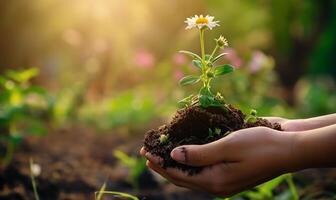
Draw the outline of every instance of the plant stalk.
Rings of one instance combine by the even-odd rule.
[[[293,177],[292,174],[288,174],[286,177],[286,181],[292,194],[293,198],[293,200],[299,200],[299,195],[295,185],[293,181]]]
[[[217,44],[209,58],[209,60],[211,60],[219,48],[219,47]]]
[[[204,36],[204,29],[200,29],[200,40],[201,54],[202,62],[201,60],[202,64],[202,77],[203,87],[207,87],[208,85],[208,78],[206,74],[207,69],[206,68],[205,53]]]
[[[34,175],[32,170],[33,162],[32,158],[30,158],[30,173],[31,181],[33,189],[35,200],[40,200],[37,190],[37,188]]]

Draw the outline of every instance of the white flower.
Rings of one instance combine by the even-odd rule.
[[[219,26],[218,21],[214,21],[213,22],[214,18],[213,16],[206,15],[208,16],[203,17],[203,15],[198,16],[198,15],[193,16],[195,17],[187,18],[185,22],[187,25],[186,29],[196,28],[201,29],[205,27],[209,28],[210,30],[215,27],[218,26]]]

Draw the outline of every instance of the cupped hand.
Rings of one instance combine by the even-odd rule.
[[[142,149],[140,153],[148,159],[147,166],[178,186],[190,188],[191,189],[205,191],[220,196],[225,197],[230,196],[255,186],[282,174],[295,170],[295,159],[292,151],[292,147],[296,134],[278,131],[264,127],[256,127],[240,130],[232,133],[224,138],[208,144],[200,145],[186,145],[175,148],[171,153],[171,157],[178,162],[192,166],[205,166],[205,169],[198,174],[190,176],[180,170],[173,168],[164,169],[160,167],[161,158],[154,156]]]

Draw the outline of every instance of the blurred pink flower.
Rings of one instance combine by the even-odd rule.
[[[242,59],[237,55],[236,51],[232,48],[226,48],[222,51],[225,53],[228,53],[225,57],[233,66],[237,68],[241,67],[243,62],[242,63]]]
[[[174,73],[174,79],[178,81],[182,78],[184,77],[184,73],[180,70],[175,70]]]
[[[266,58],[267,59],[265,55],[260,51],[256,51],[254,52],[253,52],[251,60],[248,65],[248,68],[251,73],[255,73],[259,71],[262,67],[262,66],[265,62]]]
[[[173,63],[176,65],[181,65],[185,64],[187,60],[185,56],[186,55],[184,55],[180,53],[176,53],[173,57]]]
[[[149,69],[154,67],[155,63],[155,58],[153,54],[147,50],[141,49],[143,50],[138,50],[135,54],[134,59],[134,63],[140,68],[145,69]]]

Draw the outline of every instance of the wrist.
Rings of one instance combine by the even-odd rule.
[[[286,133],[281,133],[281,143],[281,147],[282,156],[281,154],[282,159],[281,163],[282,163],[280,167],[283,171],[281,171],[282,174],[287,173],[289,173],[301,170],[305,168],[302,164],[300,157],[300,153],[298,151],[300,145],[299,144],[301,141],[301,137],[300,139],[301,132],[288,132]]]

